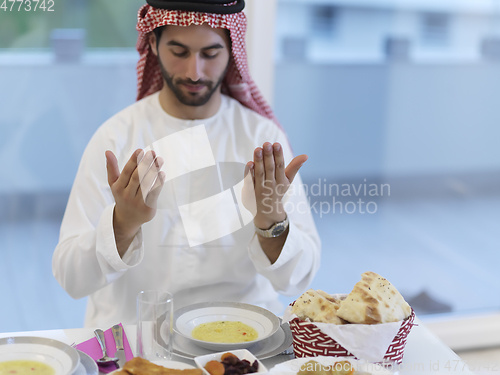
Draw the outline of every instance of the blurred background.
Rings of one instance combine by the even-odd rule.
[[[348,293],[364,271],[374,271],[391,280],[423,320],[452,321],[466,317],[494,316],[500,312],[500,146],[500,0],[279,0],[266,2],[267,9],[251,8],[250,29],[271,31],[264,46],[252,47],[253,74],[264,78],[261,83],[296,152],[309,154],[309,160],[300,173],[307,186],[315,221],[323,243],[322,266],[311,287],[333,293]],[[51,273],[51,255],[58,241],[59,227],[81,155],[92,134],[107,119],[136,100],[136,17],[143,0],[100,1],[96,0],[58,0],[39,4],[46,7],[28,11],[25,5],[0,10],[0,154],[5,162],[0,185],[0,293],[6,302],[0,310],[0,332],[79,327],[83,324],[86,300],[73,301],[56,282]],[[296,296],[282,297],[284,305],[293,301]],[[271,48],[271,53],[259,55],[259,48]],[[492,344],[479,336],[480,347]]]

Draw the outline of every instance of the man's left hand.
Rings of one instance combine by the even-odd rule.
[[[267,229],[276,223],[285,220],[286,214],[283,207],[282,200],[284,194],[288,191],[289,187],[298,171],[308,158],[305,154],[295,157],[285,169],[285,166],[282,146],[278,143],[272,144],[267,142],[261,147],[257,147],[254,151],[254,160],[247,163],[245,170],[245,176],[251,173],[253,185],[255,192],[255,209],[249,209],[255,214],[254,221],[255,226],[262,229]],[[248,192],[248,179],[245,178],[246,188]]]

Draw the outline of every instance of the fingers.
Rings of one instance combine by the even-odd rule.
[[[136,160],[136,165],[134,169],[131,174],[127,184],[124,190],[125,196],[132,199],[136,196],[139,189],[140,183],[140,173],[143,172],[146,174],[146,172],[149,166],[153,161],[153,157],[151,152],[147,152],[144,156],[139,165],[137,162],[141,157],[143,153],[142,152],[137,155]],[[122,172],[122,176],[126,174],[125,167]],[[146,165],[146,167],[143,166]]]
[[[285,171],[285,163],[282,145],[277,142],[273,144],[266,142],[262,148],[257,148],[254,153],[255,165],[255,173],[260,176],[263,172],[265,176],[261,179],[267,184],[273,183],[275,180],[277,184],[287,184],[287,177]],[[261,150],[263,155],[261,165],[261,158],[259,158],[257,152]],[[246,167],[245,174],[249,171]],[[302,159],[300,159],[301,163]]]
[[[151,169],[155,170],[155,165],[156,161],[154,151],[149,151],[144,155],[139,155],[137,170],[139,182],[144,189],[143,183],[147,185],[147,181],[144,181]],[[150,186],[148,184],[148,189]]]
[[[140,183],[136,192],[134,193],[136,194],[140,193],[145,202],[147,197],[150,192],[154,187],[161,169],[164,163],[163,158],[159,157],[149,162],[150,157],[152,160],[152,155],[149,156],[145,156],[144,161],[138,168],[139,172],[140,179]],[[142,177],[141,175],[140,170],[147,167],[148,168]],[[140,166],[144,163],[144,167]]]
[[[262,191],[265,178],[264,160],[263,149],[259,147],[257,147],[254,151],[254,180],[255,188],[258,193]]]
[[[137,149],[133,154],[123,169],[119,177],[115,183],[116,189],[124,189],[128,186],[132,176],[137,166],[137,159],[142,151],[141,149]]]
[[[250,168],[251,162],[248,162],[245,166],[244,175],[244,179],[246,178],[248,173],[250,172]]]
[[[270,184],[274,183],[275,179],[275,162],[273,150],[273,146],[270,142],[265,142],[263,146],[264,154],[265,179],[266,184]]]
[[[118,164],[116,157],[113,152],[109,150],[105,152],[108,183],[110,187],[114,184],[119,177],[120,175]]]
[[[145,201],[145,203],[148,207],[155,208],[157,207],[157,204],[158,198],[164,185],[165,179],[165,173],[161,171],[156,175],[156,178],[151,189],[147,195]]]
[[[275,182],[275,162],[273,149],[273,145],[269,142],[265,142],[262,148],[256,148],[254,152],[254,170],[255,178],[256,190],[260,190],[263,188],[272,188]]]
[[[275,179],[278,185],[286,185],[288,181],[287,180],[285,173],[285,164],[282,146],[278,143],[274,143],[273,146],[274,157],[275,163]]]
[[[254,162],[251,161],[246,164],[244,174],[244,180],[246,184],[247,182],[248,181],[252,181],[253,184],[255,184],[254,167],[255,166]],[[250,176],[251,180],[248,179],[247,176],[250,172]]]
[[[285,174],[288,179],[290,184],[291,184],[296,175],[298,171],[307,160],[308,156],[304,154],[303,154],[294,158],[285,169]]]

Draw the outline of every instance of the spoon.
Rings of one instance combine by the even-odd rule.
[[[97,363],[103,365],[114,363],[118,368],[117,361],[118,363],[118,358],[110,357],[108,357],[105,344],[105,340],[103,331],[100,329],[96,329],[94,332],[96,336],[98,343],[100,344],[103,355],[104,356],[100,359],[96,360]]]

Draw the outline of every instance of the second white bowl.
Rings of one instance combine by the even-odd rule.
[[[178,310],[174,314],[174,331],[191,342],[201,347],[212,350],[217,351],[249,348],[252,345],[273,335],[280,328],[280,321],[278,317],[271,312],[260,307],[244,303],[228,302],[208,302],[187,306]],[[218,343],[199,340],[193,338],[191,332],[197,325],[217,321],[240,321],[257,330],[258,336],[256,340],[238,343]]]
[[[258,365],[258,371],[248,375],[257,374],[262,374],[268,372],[267,368],[263,365],[261,361],[256,358],[251,352],[245,349],[238,350],[230,350],[229,352],[235,355],[241,360],[248,360],[252,365],[257,359]],[[205,375],[210,375],[210,373],[204,368],[207,363],[212,360],[221,361],[221,356],[229,351],[225,351],[223,352],[215,353],[207,355],[196,357],[194,359],[195,362],[200,369],[202,369]]]

